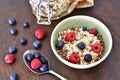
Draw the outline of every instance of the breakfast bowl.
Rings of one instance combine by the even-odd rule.
[[[51,47],[55,55],[61,62],[70,67],[78,69],[87,69],[95,66],[99,64],[105,60],[108,56],[109,55],[112,48],[112,37],[110,32],[107,27],[102,22],[95,18],[88,16],[80,15],[78,16],[73,16],[65,19],[58,24],[57,24],[52,33],[51,38]],[[60,55],[63,54],[62,56]],[[61,52],[62,50],[62,54]],[[69,50],[66,50],[67,49]]]

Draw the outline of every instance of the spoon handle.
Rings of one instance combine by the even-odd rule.
[[[67,79],[57,73],[52,70],[51,70],[48,72],[56,76],[62,80],[67,80]]]

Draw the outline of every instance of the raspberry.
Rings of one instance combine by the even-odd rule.
[[[90,28],[92,29],[89,29],[89,33],[92,34],[97,35],[98,31],[94,28]]]
[[[13,54],[9,54],[5,56],[5,62],[9,64],[13,63],[15,60],[15,56]]]
[[[36,69],[42,66],[42,62],[37,58],[36,58],[32,60],[31,63],[31,67],[32,69]]]
[[[74,53],[69,57],[69,61],[76,64],[80,63],[80,58],[78,54]]]
[[[92,51],[97,52],[95,53],[100,53],[103,49],[103,48],[100,43],[94,43],[96,44],[92,45]]]
[[[39,29],[35,31],[35,34],[36,38],[41,39],[43,39],[45,36],[45,31],[41,29]]]
[[[65,39],[66,37],[66,41],[72,42],[73,41],[76,39],[76,35],[75,32],[69,32],[68,34],[67,32]]]

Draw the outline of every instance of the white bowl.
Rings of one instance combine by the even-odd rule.
[[[82,16],[75,16],[67,18],[60,22],[55,28],[52,33],[51,38],[51,47],[56,57],[63,63],[68,66],[73,67],[71,68],[81,69],[85,69],[93,67],[99,64],[105,60],[109,54],[112,48],[112,37],[110,32],[106,26],[100,21],[95,18],[88,16],[84,16],[80,15]],[[83,25],[89,28],[91,27],[95,27],[98,31],[101,35],[102,33],[102,35],[105,45],[103,53],[103,57],[98,61],[94,63],[86,65],[74,64],[70,62],[69,62],[66,60],[62,58],[61,57],[58,53],[57,53],[55,44],[57,40],[58,36],[58,33],[64,31],[66,29],[70,28],[74,26],[79,27],[83,26]]]

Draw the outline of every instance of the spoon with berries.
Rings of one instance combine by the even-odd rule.
[[[48,73],[52,74],[56,76],[62,80],[68,80],[50,69],[50,64],[47,58],[39,52],[34,50],[28,50],[24,52],[26,53],[23,54],[23,59],[25,64],[33,73],[38,74],[43,74]]]

